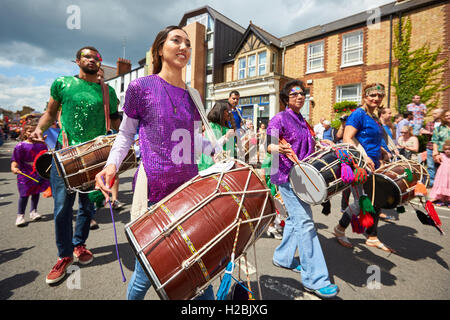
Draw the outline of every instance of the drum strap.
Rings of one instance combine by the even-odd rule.
[[[205,132],[210,142],[212,143],[213,147],[216,147],[218,144],[217,140],[209,122],[208,121],[205,113],[203,104],[200,95],[197,90],[189,86],[187,86],[189,94],[195,105],[200,115],[200,116],[205,128]],[[226,155],[224,156],[228,158]]]
[[[110,116],[109,118],[110,111],[109,90],[108,85],[101,81],[101,85],[103,101],[105,117],[105,122],[106,132],[108,133],[110,130]]]

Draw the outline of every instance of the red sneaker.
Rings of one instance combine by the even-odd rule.
[[[86,250],[86,245],[78,245],[80,246],[76,246],[73,253],[74,257],[77,258],[79,263],[85,265],[91,263],[93,260],[93,256],[92,252],[87,249]]]
[[[66,274],[67,268],[72,264],[74,259],[71,257],[66,257],[64,258],[59,258],[57,263],[55,264],[50,272],[47,276],[46,279],[46,283],[48,284],[52,284],[57,282],[64,278]]]

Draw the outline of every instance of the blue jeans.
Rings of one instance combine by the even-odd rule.
[[[63,178],[59,176],[56,166],[53,159],[50,176],[50,181],[54,203],[54,213],[55,231],[56,243],[58,251],[58,255],[60,258],[73,256],[74,247],[85,244],[89,234],[90,224],[94,210],[94,205],[89,199],[87,194],[79,193],[79,207],[76,220],[75,229],[75,234],[73,230],[72,220],[73,216],[73,207],[75,199],[77,193],[68,193],[64,182]]]
[[[288,212],[288,217],[285,221],[285,225],[281,244],[276,248],[273,256],[273,260],[280,265],[289,268],[295,268],[299,262],[294,259],[297,248],[298,250],[302,269],[301,274],[302,282],[305,287],[316,290],[327,286],[331,284],[329,278],[328,271],[321,247],[312,217],[312,212],[310,206],[306,203],[302,201],[296,196],[289,183],[279,185],[279,190]]]
[[[427,149],[427,170],[429,174],[429,179],[430,179],[428,187],[432,187],[434,183],[435,174],[436,174],[435,162],[434,162],[432,154],[433,150],[431,149]]]
[[[151,283],[142,267],[137,258],[136,257],[135,265],[135,269],[129,283],[127,290],[127,300],[143,300],[148,290],[151,286]],[[212,285],[208,286],[203,295],[199,296],[194,300],[215,300],[215,298]]]
[[[151,286],[151,283],[137,258],[135,260],[135,268],[127,289],[127,300],[143,300],[148,290]],[[199,296],[194,300],[215,300],[215,298],[212,285],[208,286],[203,295]],[[149,207],[155,203],[149,202]]]

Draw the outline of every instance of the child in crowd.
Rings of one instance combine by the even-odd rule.
[[[16,221],[16,226],[24,226],[26,223],[24,217],[29,196],[31,195],[31,202],[30,219],[33,221],[38,220],[42,217],[37,213],[37,209],[40,193],[45,191],[50,186],[49,181],[39,177],[33,168],[33,164],[36,156],[42,151],[47,149],[46,145],[42,143],[34,143],[30,138],[31,133],[35,130],[37,124],[31,123],[25,125],[22,132],[21,142],[16,145],[14,149],[11,161],[11,171],[17,175],[17,185],[19,193],[18,209]]]
[[[450,207],[450,140],[446,140],[443,147],[443,151],[441,154],[441,163],[437,170],[433,186],[429,196],[430,196],[430,201],[435,202],[435,205],[440,206],[446,205]]]

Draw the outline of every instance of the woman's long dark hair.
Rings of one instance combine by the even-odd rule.
[[[156,74],[160,72],[162,68],[162,60],[160,54],[159,56],[159,51],[162,47],[167,38],[168,35],[171,31],[176,30],[181,30],[185,32],[181,27],[173,25],[171,25],[160,31],[157,35],[154,41],[151,49],[153,70],[152,71],[153,74]]]
[[[227,104],[223,103],[218,103],[214,105],[214,106],[209,112],[207,116],[208,121],[214,123],[218,124],[222,126],[226,126],[226,124],[224,118],[224,112],[228,112],[228,108]]]

